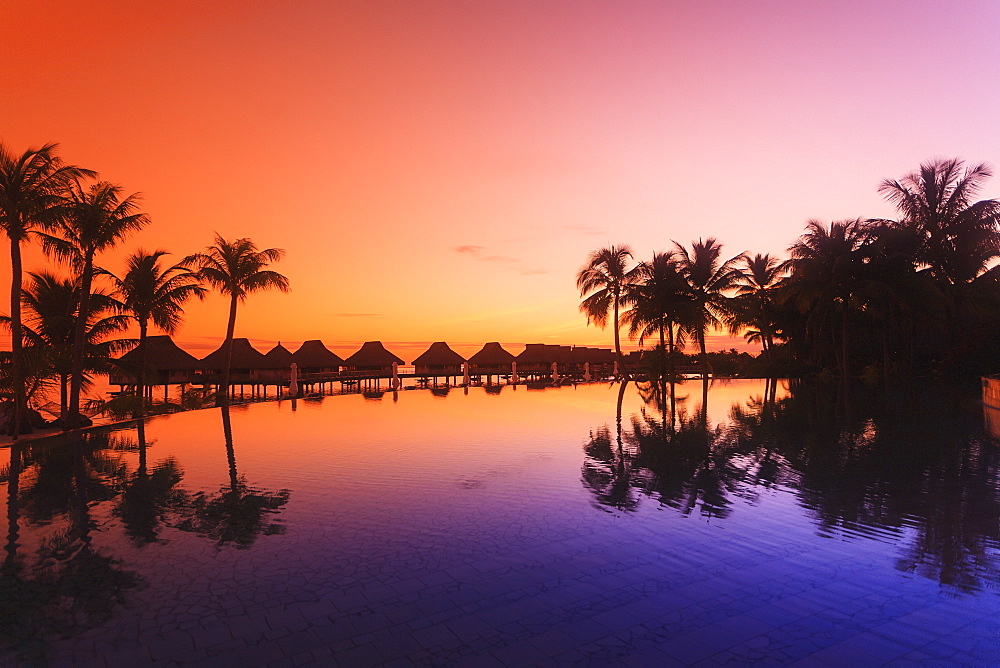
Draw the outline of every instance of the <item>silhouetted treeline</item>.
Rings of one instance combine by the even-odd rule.
[[[675,354],[688,340],[697,344],[704,369],[711,365],[705,342],[707,331],[725,329],[761,346],[760,362],[745,366],[767,376],[812,375],[839,376],[846,387],[848,378],[993,373],[1000,371],[1000,235],[1000,201],[975,199],[991,172],[985,164],[966,168],[960,159],[930,161],[900,180],[884,180],[878,190],[897,207],[898,219],[850,219],[828,223],[809,221],[803,234],[789,246],[788,260],[744,252],[724,261],[717,239],[697,240],[689,249],[674,241],[672,249],[629,267],[633,251],[626,245],[594,251],[576,278],[588,319],[604,327],[611,312],[616,333],[621,320],[640,343],[652,337],[658,346],[660,376],[670,375],[679,358]]]
[[[17,154],[0,143],[0,229],[10,242],[12,288],[9,315],[0,315],[0,323],[11,331],[12,348],[0,368],[0,433],[20,435],[45,422],[30,406],[48,392],[59,395],[58,424],[68,429],[91,424],[80,397],[92,374],[109,372],[115,355],[138,345],[142,361],[149,326],[172,335],[183,320],[183,304],[192,297],[204,297],[206,283],[231,299],[225,347],[229,361],[238,304],[253,292],[271,289],[288,290],[288,279],[266,267],[283,256],[283,249],[258,249],[251,239],[227,240],[216,233],[214,244],[170,267],[161,262],[167,251],[138,249],[126,259],[126,270],[120,278],[98,264],[102,256],[151,223],[149,216],[140,210],[140,194],[125,195],[120,186],[99,179],[96,172],[63,163],[53,143]],[[66,276],[46,270],[29,272],[26,281],[21,255],[22,245],[38,242],[46,255],[64,267]],[[142,362],[138,370],[126,370],[135,380],[131,412],[138,417],[147,413],[151,399],[147,391],[148,370]],[[228,398],[228,362],[218,394],[223,402]],[[139,331],[139,341],[121,338],[133,323]]]

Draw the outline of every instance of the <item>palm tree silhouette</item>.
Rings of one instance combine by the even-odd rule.
[[[837,360],[843,386],[846,390],[851,368],[850,357],[851,312],[859,309],[864,271],[864,253],[862,248],[868,237],[869,225],[860,219],[832,222],[828,227],[816,220],[808,221],[806,232],[790,247],[792,272],[789,282],[790,291],[806,316],[806,334],[813,344],[814,353],[818,353],[827,334],[834,342],[834,354]]]
[[[774,293],[780,288],[786,268],[785,263],[767,254],[757,254],[752,257],[743,256],[743,263],[735,280],[737,296],[733,303],[734,308],[729,323],[731,333],[736,333],[741,330],[747,330],[748,341],[758,341],[762,347],[762,353],[767,361],[771,362],[771,354],[777,329],[773,314]]]
[[[878,190],[896,206],[901,216],[900,221],[878,221],[891,230],[916,236],[916,248],[913,252],[914,265],[933,277],[944,298],[946,330],[952,350],[957,350],[963,332],[977,319],[974,315],[978,305],[994,299],[997,269],[988,269],[1000,255],[1000,201],[993,199],[972,202],[992,172],[984,163],[966,168],[960,159],[932,160],[899,180],[886,179]]]
[[[73,361],[72,356],[79,301],[79,284],[72,279],[60,278],[49,272],[31,272],[22,293],[24,311],[23,336],[29,347],[43,365],[37,372],[57,375],[60,394],[60,419],[65,420],[68,407],[68,381],[72,373]],[[89,373],[106,371],[111,354],[126,351],[130,343],[126,340],[108,338],[124,331],[128,324],[128,317],[110,313],[118,303],[102,291],[96,289],[91,296],[90,313],[85,327],[84,372]],[[10,324],[10,318],[0,315],[0,324]],[[89,377],[84,375],[83,386],[90,385]]]
[[[24,427],[23,418],[26,409],[21,310],[22,271],[21,245],[37,231],[51,225],[54,220],[53,213],[62,193],[74,179],[93,174],[91,171],[63,164],[55,153],[58,144],[50,143],[38,149],[29,149],[18,156],[0,142],[0,228],[10,241],[12,275],[10,308],[12,343],[13,426],[12,433],[16,439]]]
[[[627,285],[635,279],[635,269],[627,269],[627,262],[632,256],[632,249],[628,245],[612,246],[592,252],[584,266],[579,270],[576,283],[581,295],[587,297],[580,303],[580,310],[587,315],[588,324],[592,321],[603,329],[607,324],[609,311],[613,313],[615,353],[621,371],[622,361],[620,341],[620,333],[619,312]]]
[[[674,242],[679,267],[685,278],[694,304],[683,325],[698,343],[703,363],[703,378],[707,378],[708,362],[705,336],[708,330],[721,325],[728,318],[731,311],[730,299],[726,293],[736,287],[739,275],[736,265],[742,254],[720,263],[721,245],[713,238],[693,242],[691,252],[678,242]]]
[[[639,263],[635,271],[635,282],[628,285],[624,301],[632,307],[622,315],[622,319],[629,327],[629,337],[637,337],[641,346],[645,337],[658,333],[660,352],[660,378],[665,377],[668,357],[670,364],[670,376],[674,377],[674,354],[678,344],[682,345],[683,330],[677,330],[677,323],[689,320],[694,303],[692,295],[674,253],[655,253],[651,261]]]
[[[983,272],[992,260],[1000,256],[1000,201],[994,199],[972,202],[984,181],[993,174],[986,164],[975,165],[963,171],[964,163],[957,159],[931,161],[921,165],[918,171],[909,174],[898,180],[886,179],[878,188],[902,215],[902,220],[895,224],[908,227],[916,231],[922,241],[917,256],[939,281],[954,285],[970,282]]]
[[[86,325],[90,311],[90,299],[95,271],[94,261],[97,255],[113,247],[125,238],[149,224],[149,216],[138,211],[139,195],[135,194],[122,198],[122,187],[106,182],[96,182],[85,188],[78,180],[72,184],[64,203],[60,205],[60,236],[42,234],[43,247],[49,253],[70,264],[78,274],[80,282],[80,295],[78,311],[82,316],[77,319],[74,341],[70,394],[66,428],[74,428],[80,424],[80,393],[82,387]]]
[[[146,340],[150,322],[167,334],[174,334],[183,317],[182,304],[192,297],[203,299],[207,290],[200,286],[198,276],[180,263],[164,268],[159,260],[168,252],[160,249],[152,252],[139,249],[126,259],[127,268],[122,278],[112,277],[112,281],[126,311],[139,325],[140,368],[137,387],[137,413],[143,414],[146,395]]]
[[[183,266],[196,268],[198,277],[215,288],[222,294],[230,297],[230,308],[225,342],[226,360],[222,380],[218,389],[217,400],[221,406],[229,402],[229,383],[233,341],[238,303],[245,301],[248,294],[269,289],[275,289],[285,292],[289,291],[288,278],[277,272],[265,269],[270,263],[279,261],[284,255],[284,249],[272,248],[258,250],[254,242],[247,237],[229,241],[216,233],[214,245],[207,247],[206,252],[190,255],[181,262]]]

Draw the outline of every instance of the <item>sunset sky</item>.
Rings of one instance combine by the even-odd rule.
[[[288,250],[277,269],[289,276],[293,292],[255,295],[241,309],[236,330],[264,351],[277,339],[290,344],[317,337],[339,352],[353,353],[360,341],[380,339],[409,362],[429,341],[446,340],[460,353],[474,353],[485,341],[554,343],[611,346],[611,332],[586,326],[573,278],[590,250],[612,243],[631,243],[639,259],[700,237],[717,236],[731,256],[744,251],[782,254],[810,220],[894,215],[876,191],[881,179],[901,177],[932,157],[954,157],[1000,165],[1000,6],[995,0],[786,2],[305,1],[124,1],[0,0],[0,140],[17,153],[55,140],[63,157],[143,196],[153,224],[101,263],[115,272],[134,248],[165,248],[180,257],[208,246],[214,232]],[[200,357],[225,334],[226,304],[217,296],[189,307],[177,341]],[[26,253],[26,269],[40,269],[46,262],[34,248]],[[9,295],[9,255],[3,253],[0,290]],[[1000,196],[1000,178],[993,178],[982,197]]]

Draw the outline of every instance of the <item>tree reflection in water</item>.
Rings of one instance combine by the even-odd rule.
[[[7,533],[0,582],[0,647],[15,653],[20,661],[45,663],[47,646],[51,638],[71,636],[110,620],[129,590],[142,585],[142,579],[106,548],[93,547],[94,515],[119,517],[125,537],[138,548],[163,541],[159,536],[171,527],[194,532],[214,540],[219,546],[230,544],[242,549],[251,546],[257,536],[281,533],[283,527],[272,518],[288,501],[289,491],[272,492],[251,489],[237,470],[229,411],[223,409],[223,426],[229,469],[229,484],[214,494],[192,493],[181,487],[184,471],[173,456],[149,466],[145,421],[137,422],[135,439],[126,431],[93,430],[62,438],[16,443],[9,450],[9,464],[0,467],[0,484],[7,483]],[[38,540],[28,547],[20,543],[26,526]],[[132,453],[138,453],[138,467],[131,469]],[[111,524],[101,519],[102,531],[108,531]]]
[[[628,511],[637,509],[643,496],[651,498],[686,515],[696,512],[707,517],[726,517],[731,511],[730,494],[751,495],[745,488],[746,463],[738,458],[743,441],[732,431],[722,426],[711,427],[703,403],[691,417],[686,410],[687,397],[677,398],[677,383],[646,383],[637,383],[638,394],[646,405],[630,417],[629,430],[622,431],[622,402],[625,384],[620,387],[616,417],[616,439],[613,447],[610,431],[605,427],[594,432],[585,447],[586,455],[583,470],[584,481],[594,494],[597,507]]]
[[[249,548],[256,540],[259,535],[273,535],[283,533],[286,528],[276,520],[275,516],[288,501],[290,494],[289,489],[273,492],[249,487],[244,476],[238,474],[233,442],[230,406],[221,406],[222,419],[229,469],[229,484],[213,494],[196,493],[191,500],[191,513],[175,526],[183,530],[194,532],[216,541],[219,546],[231,544],[238,548]]]
[[[152,472],[147,471],[147,444],[145,432],[145,421],[139,420],[137,424],[138,467],[134,473],[126,473],[122,476],[121,493],[118,498],[115,513],[122,520],[125,532],[134,544],[141,547],[159,541],[159,535],[165,523],[187,513],[190,507],[189,494],[178,486],[183,476],[183,471],[175,457],[169,457],[153,466]]]
[[[48,443],[40,441],[11,447],[11,462],[5,473],[8,485],[8,536],[5,559],[0,577],[0,619],[4,620],[0,634],[0,644],[16,651],[23,660],[44,661],[47,639],[56,634],[69,636],[99,624],[110,618],[127,591],[142,584],[138,575],[126,569],[120,560],[93,546],[91,534],[94,528],[90,507],[92,501],[107,500],[115,496],[114,472],[120,469],[120,460],[109,447],[109,434],[98,432],[72,435],[68,442]],[[22,553],[18,540],[21,520],[34,524],[52,525],[54,529],[29,554]],[[23,475],[30,467],[34,476]]]
[[[630,428],[623,430],[620,392],[615,433],[605,426],[593,431],[584,447],[583,484],[592,492],[596,506],[609,511],[634,512],[645,497],[685,514],[724,518],[732,513],[737,498],[754,505],[760,493],[769,488],[789,489],[815,524],[819,534],[854,541],[877,540],[900,545],[896,568],[935,580],[952,591],[974,591],[1000,583],[1000,451],[982,435],[980,408],[973,393],[948,387],[852,388],[850,405],[827,386],[809,383],[792,383],[788,397],[776,399],[776,383],[768,382],[763,396],[732,406],[728,423],[711,426],[701,406],[689,418],[684,399],[670,402],[675,393],[667,385],[638,384],[642,406],[629,416]]]

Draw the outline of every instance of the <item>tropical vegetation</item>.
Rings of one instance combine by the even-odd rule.
[[[229,317],[224,345],[225,365],[218,389],[217,402],[223,405],[228,403],[233,342],[238,304],[245,301],[250,293],[274,289],[284,292],[290,290],[287,277],[266,267],[271,263],[280,260],[284,254],[284,249],[273,248],[258,250],[254,242],[246,237],[230,241],[217,234],[213,245],[208,247],[205,252],[188,256],[183,262],[184,266],[197,268],[197,276],[230,299]]]
[[[121,276],[98,264],[104,255],[150,224],[150,216],[141,210],[139,194],[127,195],[121,186],[98,178],[97,172],[65,163],[58,154],[58,145],[53,143],[17,153],[0,142],[0,230],[10,243],[11,269],[11,301],[9,315],[0,314],[0,324],[11,333],[11,352],[0,352],[0,433],[23,435],[45,421],[35,409],[54,394],[58,395],[57,423],[67,430],[90,424],[82,394],[93,375],[116,371],[134,380],[128,412],[137,417],[149,413],[146,343],[150,325],[167,334],[175,333],[183,318],[183,304],[192,297],[201,298],[208,292],[205,283],[232,297],[227,343],[231,345],[235,320],[235,305],[250,293],[269,288],[288,289],[288,279],[264,267],[284,255],[280,249],[258,250],[250,238],[228,242],[219,235],[207,252],[187,256],[182,263],[166,266],[166,250],[147,251],[140,248],[127,257]],[[61,274],[46,269],[25,274],[21,254],[25,244],[38,243],[43,251],[65,268]],[[138,345],[140,363],[133,369],[118,363],[117,356]],[[138,329],[138,340],[126,336],[133,326]]]
[[[809,221],[803,233],[788,246],[788,259],[743,251],[723,261],[722,245],[714,238],[694,241],[689,249],[674,241],[672,249],[628,266],[633,254],[628,246],[612,246],[592,252],[577,277],[587,320],[603,327],[620,303],[627,309],[621,317],[640,346],[653,334],[659,334],[659,363],[646,365],[647,374],[662,377],[675,375],[665,360],[677,361],[679,342],[692,341],[698,345],[702,374],[712,371],[705,338],[712,331],[739,334],[760,347],[756,372],[767,376],[818,375],[839,378],[845,389],[852,378],[1000,372],[1000,221],[1000,200],[975,200],[992,171],[983,164],[967,167],[958,159],[930,161],[901,179],[884,181],[878,189],[899,211],[896,220],[855,218],[831,222]],[[614,346],[621,355],[617,327]]]

